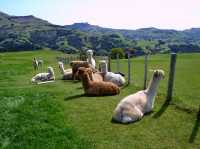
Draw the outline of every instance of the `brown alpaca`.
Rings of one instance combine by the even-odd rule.
[[[72,68],[72,79],[75,80],[75,79],[79,80],[78,73],[78,71],[79,67],[83,67],[88,68],[90,67],[90,64],[86,61],[72,61],[70,64]]]
[[[85,68],[85,72],[86,70],[89,76],[91,81],[95,81],[100,82],[98,81],[103,81],[103,74],[100,72],[95,71],[94,73],[94,70],[90,69],[92,68]],[[80,75],[78,74],[79,79],[80,77]],[[82,69],[82,68],[81,67],[81,69]]]
[[[120,90],[118,86],[110,82],[102,82],[104,81],[99,82],[95,81],[91,81],[91,80],[87,71],[89,71],[83,67],[80,67],[78,71],[79,76],[80,75],[85,94],[91,96],[96,96],[111,95],[115,95],[120,93]]]

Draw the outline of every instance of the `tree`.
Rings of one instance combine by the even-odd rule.
[[[118,53],[119,55],[119,57],[120,59],[125,57],[125,54],[124,49],[120,48],[113,48],[111,51],[111,58],[116,59],[117,55]]]

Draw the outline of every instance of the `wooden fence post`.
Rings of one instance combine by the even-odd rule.
[[[148,61],[148,55],[146,54],[144,58],[145,58],[144,61],[144,88],[143,88],[145,91],[147,84],[147,75],[148,63],[147,65]]]
[[[130,57],[130,53],[128,53],[128,84],[132,83],[131,82],[131,66]]]
[[[117,53],[116,56],[116,62],[117,68],[117,72],[121,72],[120,71],[119,58],[119,53]]]
[[[108,56],[108,71],[111,72],[111,56]]]
[[[171,53],[170,68],[169,74],[168,85],[167,95],[166,100],[169,101],[172,99],[173,90],[174,80],[175,75],[176,61],[176,57],[177,57],[176,53]]]

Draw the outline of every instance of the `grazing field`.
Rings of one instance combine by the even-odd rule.
[[[143,71],[143,65],[144,57],[132,58],[132,85],[122,87],[120,95],[107,97],[84,97],[81,82],[65,81],[60,80],[61,76],[59,72],[56,56],[62,56],[62,53],[51,51],[38,51],[35,52],[1,53],[0,58],[0,148],[75,148],[116,149],[151,148],[200,148],[200,115],[199,111],[200,99],[200,94],[199,90],[200,86],[200,54],[179,54],[177,58],[177,65],[175,82],[174,97],[171,103],[165,103],[165,100],[168,76],[169,55],[154,55],[149,57],[149,69],[162,68],[166,73],[165,79],[161,81],[155,103],[155,108],[153,112],[145,116],[142,120],[132,124],[127,125],[117,124],[111,122],[112,113],[115,107],[120,100],[127,95],[142,89],[144,76]],[[31,77],[36,73],[32,67],[32,61],[33,57],[39,57],[44,59],[45,66],[39,71],[46,71],[47,66],[52,65],[56,71],[56,82],[48,84],[34,85],[30,83]],[[120,60],[120,72],[127,73],[127,60]],[[112,70],[116,72],[116,63],[112,60]],[[148,78],[149,80],[153,72],[148,72]]]

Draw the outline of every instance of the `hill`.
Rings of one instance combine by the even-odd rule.
[[[199,44],[200,46],[200,29],[197,28],[183,31],[169,30],[162,30],[154,28],[147,28],[135,30],[120,30],[116,29],[104,28],[99,26],[91,25],[87,23],[76,23],[71,25],[61,26],[52,24],[47,21],[41,19],[31,15],[27,16],[13,16],[0,12],[0,52],[11,51],[31,50],[35,50],[43,48],[49,48],[55,50],[63,51],[67,53],[73,53],[82,52],[86,49],[90,48],[94,49],[97,55],[104,55],[109,53],[112,48],[120,47],[123,48],[136,49],[139,51],[147,52],[146,51],[155,53],[158,52],[167,52],[171,50],[175,51],[190,52],[200,51]]]

